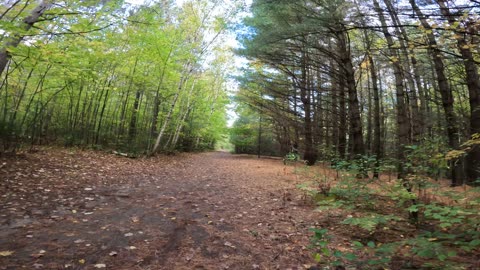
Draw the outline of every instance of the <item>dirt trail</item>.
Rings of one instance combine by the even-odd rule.
[[[311,234],[308,229],[313,227],[318,216],[302,199],[302,195],[295,189],[296,177],[292,172],[293,167],[285,167],[280,160],[265,159],[219,152],[135,160],[97,152],[62,150],[47,150],[22,157],[0,159],[0,232],[0,252],[14,252],[0,257],[0,269],[231,269],[304,269],[313,263],[308,245]]]

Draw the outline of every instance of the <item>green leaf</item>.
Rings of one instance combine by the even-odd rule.
[[[360,248],[364,246],[361,242],[357,241],[353,241],[352,244],[357,247],[361,247]]]
[[[448,257],[453,257],[457,255],[457,252],[453,251],[449,251],[447,254]]]
[[[344,255],[344,258],[350,261],[352,261],[358,258],[357,257],[354,253],[348,253]]]
[[[375,248],[376,245],[375,244],[373,241],[371,241],[367,243],[367,246],[371,248]]]
[[[335,250],[333,255],[337,258],[339,258],[343,257],[343,253],[341,251]]]
[[[409,213],[418,212],[419,210],[419,209],[418,205],[411,205],[411,206],[407,208],[407,211],[411,212]]]
[[[433,258],[435,256],[435,252],[433,250],[429,249],[423,249],[425,250],[421,250],[417,252],[417,255],[421,257],[428,258]]]
[[[439,226],[442,228],[447,228],[452,226],[452,224],[448,222],[444,222],[446,223],[441,223]]]
[[[474,239],[476,240],[472,240],[469,244],[469,246],[474,247],[480,246],[480,239]]]

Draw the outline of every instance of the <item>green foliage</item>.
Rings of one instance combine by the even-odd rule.
[[[362,208],[369,209],[374,207],[374,202],[372,199],[373,191],[368,187],[369,181],[359,181],[354,177],[350,175],[345,175],[336,185],[332,187],[329,193],[335,197],[340,199],[349,205],[356,208]]]
[[[239,105],[236,110],[238,117],[235,121],[232,128],[230,130],[230,142],[234,145],[235,153],[257,154],[259,149],[259,142],[260,144],[260,155],[280,156],[278,141],[275,138],[270,119],[263,115],[260,116],[259,113],[246,106]],[[260,139],[259,136],[259,131],[260,133]]]
[[[405,169],[411,172],[416,175],[423,175],[439,177],[446,174],[446,171],[450,168],[447,160],[445,157],[445,152],[447,152],[448,148],[445,142],[440,138],[431,138],[433,139],[425,140],[422,144],[406,146],[407,150],[407,161],[404,165]]]
[[[343,170],[347,170],[350,168],[351,164],[351,162],[344,160],[336,158],[335,158],[331,160],[331,167],[336,170],[339,171]]]
[[[254,116],[240,115],[238,119],[234,123],[233,127],[231,128],[230,139],[231,143],[235,146],[235,153],[255,153],[257,145],[258,135],[258,120],[256,120]]]
[[[314,232],[314,236],[312,239],[312,246],[318,250],[320,251],[314,254],[314,260],[318,263],[324,263],[324,258],[327,258],[327,260],[330,258],[331,252],[328,248],[328,239],[326,236],[327,229],[317,229],[314,228],[310,229]]]
[[[220,140],[216,142],[215,149],[217,150],[231,152],[233,152],[234,148],[234,147],[230,142],[228,135],[224,134]]]
[[[374,266],[389,268],[393,259],[404,258],[403,261],[410,261],[412,257],[421,262],[421,266],[430,269],[442,269],[447,266],[451,269],[465,269],[465,265],[456,259],[457,255],[463,252],[477,252],[480,248],[480,229],[478,206],[480,202],[480,188],[474,188],[462,193],[449,191],[443,192],[437,191],[429,185],[423,185],[422,188],[428,188],[434,195],[445,197],[460,203],[449,205],[439,203],[433,200],[415,204],[405,207],[405,203],[420,199],[417,194],[407,191],[401,182],[392,184],[358,180],[350,175],[357,173],[355,168],[349,172],[342,172],[340,181],[335,185],[323,196],[319,196],[320,192],[314,181],[296,186],[316,201],[320,210],[340,209],[357,213],[344,218],[339,224],[351,226],[354,231],[358,232],[359,227],[367,232],[367,237],[359,240],[352,239],[348,250],[339,250],[331,246],[331,238],[326,229],[313,229],[312,247],[315,260],[322,265],[349,265],[366,268]],[[416,212],[421,215],[417,225],[419,230],[407,237],[408,231],[402,232],[402,224],[408,224],[406,217],[407,212]],[[393,227],[398,227],[394,232],[403,234],[400,240],[397,235],[392,240],[381,238],[384,242],[379,242],[378,236],[391,232]],[[388,201],[392,202],[392,209],[383,214],[388,206]],[[377,189],[371,189],[367,186],[371,183],[376,183]]]
[[[286,154],[283,159],[283,163],[286,165],[292,163],[294,163],[300,160],[299,154],[298,153],[290,152]]]
[[[310,230],[315,233],[313,234],[311,248],[315,250],[313,256],[315,261],[320,264],[329,266],[350,265],[354,265],[360,268],[375,266],[387,266],[391,259],[382,255],[390,252],[393,248],[389,245],[377,246],[372,240],[364,244],[358,241],[353,241],[350,243],[351,251],[341,251],[330,246],[330,242],[331,238],[328,233],[328,229],[321,229],[311,228]],[[357,255],[359,252],[369,254],[375,254],[366,260]]]
[[[4,45],[8,35],[27,34],[35,37],[26,37],[18,47],[8,49],[13,56],[7,77],[3,72],[0,87],[0,119],[2,123],[0,131],[0,152],[13,150],[22,144],[56,144],[118,150],[123,152],[148,153],[161,129],[165,123],[165,133],[160,143],[162,150],[169,151],[173,149],[185,151],[213,149],[216,141],[222,140],[226,131],[227,80],[233,66],[228,60],[232,54],[219,42],[228,19],[224,14],[213,17],[221,7],[206,1],[187,1],[183,7],[166,6],[153,2],[143,6],[125,6],[122,1],[68,1],[61,5],[56,5],[45,12],[45,17],[26,33],[22,33],[17,21],[24,19],[39,1],[21,2],[10,10],[2,10],[5,19],[0,26],[0,46]],[[212,40],[206,33],[213,34],[218,40]],[[167,120],[167,115],[171,109],[171,119]]]
[[[374,213],[370,214],[367,214],[367,216],[361,217],[349,217],[341,222],[341,224],[344,224],[353,226],[357,226],[361,228],[370,232],[372,232],[376,231],[379,227],[387,224],[392,221],[398,221],[402,220],[401,218],[394,215],[381,215]]]
[[[432,238],[427,234],[405,241],[405,244],[411,246],[410,253],[417,256],[427,260],[426,261],[423,266],[426,267],[430,267],[436,269],[447,267],[451,267],[451,269],[461,269],[458,264],[450,261],[449,260],[457,255],[457,252],[443,243],[437,242],[437,238]]]

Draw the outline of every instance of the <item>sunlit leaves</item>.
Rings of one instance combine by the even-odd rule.
[[[121,147],[130,130],[135,129],[136,138],[127,143],[129,150],[141,151],[147,149],[158,126],[163,123],[175,94],[178,93],[178,106],[174,106],[172,113],[174,119],[166,128],[167,132],[180,134],[182,138],[192,140],[202,137],[211,142],[221,137],[226,124],[225,114],[226,96],[225,91],[226,71],[230,69],[226,51],[219,49],[222,45],[216,37],[225,31],[229,18],[220,12],[222,6],[209,1],[187,1],[181,7],[165,6],[161,3],[152,3],[142,6],[122,6],[122,1],[79,1],[71,0],[50,8],[34,30],[24,33],[16,25],[5,20],[0,27],[5,35],[9,35],[8,28],[13,33],[29,35],[19,47],[8,49],[14,57],[9,76],[6,100],[5,119],[16,110],[19,119],[24,119],[15,133],[24,136],[35,133],[37,120],[48,117],[49,124],[45,136],[52,132],[54,140],[66,141],[66,145],[92,143],[109,144],[114,138],[116,147]],[[16,100],[11,93],[24,92],[23,100]],[[23,77],[33,68],[32,75],[26,84]],[[25,9],[25,15],[31,8],[32,4]],[[213,63],[217,57],[224,60]]]

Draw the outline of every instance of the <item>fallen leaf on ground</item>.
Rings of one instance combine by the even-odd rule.
[[[224,243],[225,246],[235,249],[236,247],[231,243],[227,241],[227,242]]]
[[[44,256],[44,254],[38,253],[33,253],[35,254],[31,254],[31,257],[35,258],[39,258],[43,256]]]
[[[0,251],[0,256],[3,257],[10,256],[15,252],[11,251]]]
[[[131,217],[131,221],[134,223],[140,222],[139,221],[139,217],[133,216],[135,217]]]

